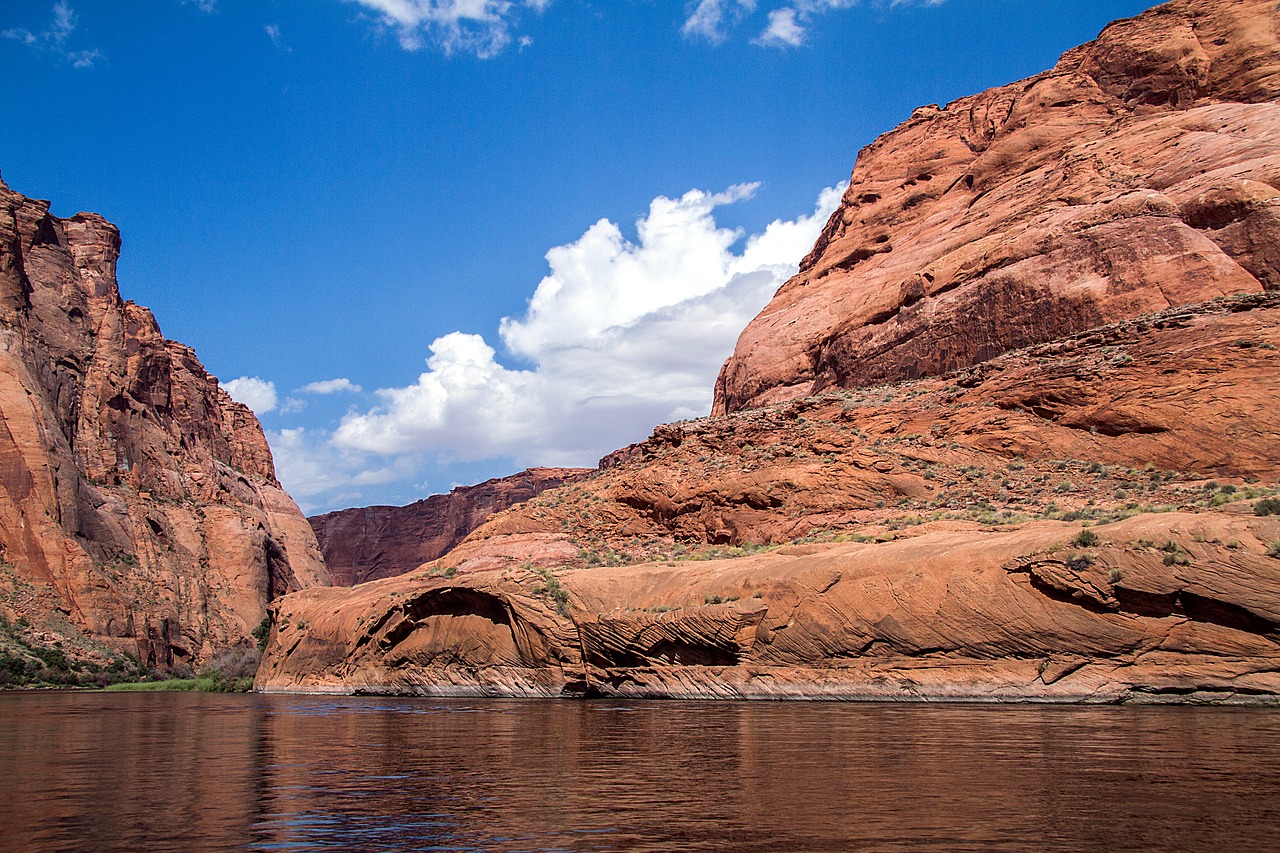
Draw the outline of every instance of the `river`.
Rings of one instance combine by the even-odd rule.
[[[858,704],[569,701],[485,701],[135,693],[28,692],[0,694],[0,844],[7,850],[116,850],[585,851],[1123,850],[1275,849],[1280,843],[1280,711],[1256,708],[999,706]]]

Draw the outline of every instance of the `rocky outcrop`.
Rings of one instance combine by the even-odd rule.
[[[471,532],[494,515],[553,488],[583,478],[590,469],[532,468],[508,477],[492,479],[473,486],[455,488],[448,494],[433,496],[402,507],[376,506],[341,510],[309,518],[335,586],[350,586],[371,580],[404,574],[447,553]]]
[[[1050,72],[947,104],[919,108],[907,122],[861,151],[844,198],[797,274],[745,330],[717,382],[715,411],[723,413],[820,392],[946,374],[1008,351],[1172,306],[1197,303],[1222,295],[1280,288],[1280,40],[1275,6],[1268,0],[1178,0],[1106,28],[1096,41],[1068,52]]]
[[[996,535],[939,531],[901,542],[792,547],[738,560],[561,572],[553,595],[543,575],[523,569],[478,572],[464,581],[408,576],[362,586],[352,594],[317,589],[286,598],[280,605],[273,650],[258,677],[265,690],[455,695],[740,698],[824,697],[873,699],[1117,701],[1250,701],[1280,694],[1275,662],[1280,658],[1280,561],[1263,555],[1263,543],[1280,536],[1280,519],[1173,513],[1097,526],[1090,548],[1072,546],[1080,525],[1044,522]]]
[[[1280,292],[1248,295],[1162,312],[1007,354],[956,375],[858,391],[838,391],[739,413],[661,426],[650,439],[607,457],[600,474],[570,487],[547,493],[488,522],[438,563],[461,571],[509,566],[530,558],[545,566],[662,558],[672,555],[673,543],[735,547],[784,543],[821,532],[856,532],[907,517],[958,512],[975,519],[998,510],[1026,516],[1047,513],[1053,505],[1070,509],[1183,504],[1200,499],[1200,483],[1213,478],[1244,485],[1246,479],[1270,483],[1280,480],[1280,426],[1273,415],[1280,396]]]
[[[599,474],[541,495],[490,520],[449,553],[415,573],[344,592],[315,590],[281,600],[259,685],[264,690],[535,696],[572,695],[882,698],[1089,701],[1269,701],[1277,695],[1274,613],[1280,600],[1280,518],[1254,515],[1257,500],[1280,492],[1280,431],[1272,415],[1280,398],[1280,292],[1241,296],[1158,313],[1005,355],[960,374],[860,392],[843,391],[661,428],[649,440],[613,455]]]
[[[861,153],[850,190],[799,273],[745,332],[720,378],[715,416],[658,427],[650,439],[607,456],[596,475],[545,493],[488,521],[447,554],[413,573],[346,591],[308,590],[280,601],[258,685],[263,690],[461,695],[1258,702],[1280,702],[1280,519],[1259,502],[1280,494],[1280,261],[1275,253],[1280,192],[1278,15],[1269,3],[1179,0],[1109,29],[1044,75],[917,115]]]
[[[328,580],[311,527],[275,479],[272,456],[254,415],[223,392],[188,347],[164,338],[149,310],[120,298],[114,274],[121,243],[117,229],[97,215],[82,213],[65,220],[50,215],[48,202],[29,199],[0,184],[0,523],[0,604],[10,618],[21,617],[36,627],[52,621],[68,626],[67,647],[90,653],[94,647],[136,654],[145,666],[200,663],[218,650],[248,640],[274,598]]]

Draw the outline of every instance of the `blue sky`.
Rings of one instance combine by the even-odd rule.
[[[0,10],[0,69],[11,97],[0,135],[0,170],[12,189],[52,201],[55,214],[98,211],[120,226],[125,242],[118,275],[124,295],[153,309],[166,335],[193,346],[207,367],[260,414],[285,484],[307,512],[374,503],[401,503],[534,464],[593,464],[602,453],[646,436],[657,422],[706,414],[716,371],[741,330],[806,252],[862,147],[925,103],[938,103],[1039,72],[1113,19],[1141,12],[1146,0],[615,0],[294,0],[8,0]]]

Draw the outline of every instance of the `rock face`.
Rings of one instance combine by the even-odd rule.
[[[537,696],[789,697],[1093,701],[1270,701],[1278,695],[1280,576],[1280,516],[1255,516],[1255,502],[1280,492],[1280,433],[1272,414],[1280,397],[1280,294],[1268,292],[1162,312],[998,357],[965,373],[861,392],[844,391],[658,429],[652,439],[616,453],[594,477],[544,494],[489,521],[447,555],[416,572],[349,591],[314,590],[282,599],[259,683],[262,690]]]
[[[547,595],[545,578],[532,571],[478,571],[462,583],[408,576],[362,586],[351,593],[312,589],[281,601],[273,650],[258,677],[271,690],[468,695],[784,698],[791,697],[1110,701],[1173,698],[1227,701],[1279,694],[1280,562],[1262,555],[1261,542],[1280,535],[1280,519],[1172,513],[1093,527],[1099,542],[1087,551],[1066,549],[1079,528],[1049,522],[993,535],[941,532],[893,543],[796,546],[741,560],[567,571],[558,575],[563,606]],[[1187,565],[1167,565],[1159,542],[1185,541]]]
[[[114,274],[121,243],[117,229],[97,215],[82,213],[65,220],[50,215],[48,202],[31,200],[0,184],[0,539],[0,604],[10,618],[22,617],[35,626],[58,622],[69,651],[94,645],[136,654],[145,666],[197,664],[219,650],[248,640],[274,597],[328,580],[311,528],[275,479],[271,454],[254,415],[223,392],[188,347],[164,338],[149,310],[120,298]]]
[[[801,268],[743,333],[717,382],[715,412],[729,412],[838,387],[867,386],[942,374],[990,359],[999,353],[1176,305],[1197,303],[1224,294],[1280,288],[1280,53],[1276,8],[1269,0],[1178,0],[1106,28],[1096,41],[1068,52],[1051,72],[938,107],[925,107],[860,153],[844,198]]]
[[[448,495],[435,495],[402,507],[376,506],[341,510],[309,518],[334,586],[350,586],[371,580],[404,574],[447,553],[472,531],[496,514],[552,488],[584,478],[590,469],[533,468],[505,478],[492,479],[474,486],[454,488]]]
[[[490,520],[444,556],[412,573],[349,590],[307,590],[279,601],[258,687],[265,690],[536,696],[795,697],[994,700],[1280,702],[1280,516],[1258,514],[1280,490],[1280,243],[1279,15],[1269,3],[1180,0],[1108,28],[1098,41],[1068,53],[1053,72],[915,116],[862,152],[844,203],[795,277],[745,332],[720,378],[713,417],[659,427],[650,439],[608,456],[594,476],[547,492]]]

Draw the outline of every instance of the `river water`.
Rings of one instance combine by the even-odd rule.
[[[53,692],[0,694],[0,847],[7,850],[166,850],[699,851],[984,850],[1260,850],[1280,847],[1280,712],[1264,709],[577,701],[557,702]]]

